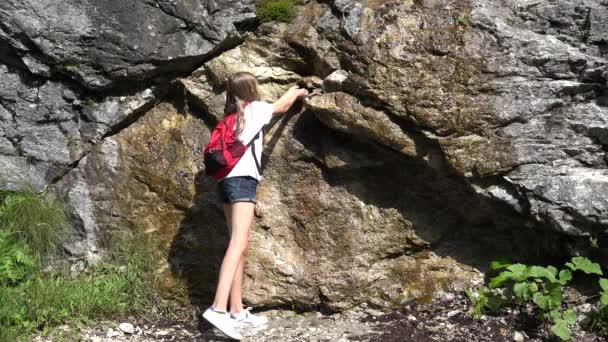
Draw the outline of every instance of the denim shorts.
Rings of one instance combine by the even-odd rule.
[[[220,200],[223,203],[227,204],[237,202],[251,202],[256,203],[256,192],[258,181],[254,178],[250,176],[237,176],[223,179],[218,184],[218,189]]]

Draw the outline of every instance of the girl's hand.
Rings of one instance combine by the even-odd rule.
[[[303,88],[299,88],[298,86],[292,86],[289,91],[291,92],[296,99],[300,99],[305,97],[308,95],[308,91],[307,90]]]
[[[297,86],[292,86],[282,97],[272,104],[274,113],[282,113],[287,112],[296,100],[306,97],[308,95],[308,91],[304,88],[300,88]]]

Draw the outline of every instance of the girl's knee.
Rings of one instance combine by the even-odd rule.
[[[244,254],[248,248],[250,243],[249,239],[235,238],[230,239],[230,243],[229,247],[232,247],[236,251],[242,254]]]

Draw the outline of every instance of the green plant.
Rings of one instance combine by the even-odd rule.
[[[515,303],[522,306],[531,300],[541,310],[541,318],[552,322],[551,331],[562,340],[567,340],[571,338],[570,326],[576,323],[576,314],[571,310],[562,311],[562,301],[563,293],[562,286],[567,284],[572,278],[571,270],[565,269],[559,271],[554,267],[530,266],[519,264],[508,265],[502,262],[499,267],[495,264],[491,265],[494,270],[505,269],[489,281],[489,288],[493,289],[508,284],[512,284],[512,292]],[[596,267],[589,261],[585,263],[576,258],[572,258],[573,263],[565,264],[573,270],[592,270]],[[572,264],[576,263],[577,267]]]
[[[591,247],[596,249],[599,248],[598,241],[598,239],[593,237],[589,237],[589,242]]]
[[[24,229],[31,226],[40,227],[40,223],[63,222],[55,210],[59,205],[51,203],[52,199],[29,193],[2,193],[0,211],[0,277],[0,341],[11,341],[27,339],[28,335],[39,329],[46,330],[57,324],[92,320],[135,313],[145,316],[151,307],[158,306],[160,302],[157,286],[158,280],[155,271],[157,265],[150,260],[162,260],[163,256],[156,239],[146,234],[137,235],[122,233],[112,234],[110,255],[108,259],[88,268],[78,276],[72,278],[67,271],[55,270],[49,273],[42,273],[41,268],[37,266],[33,248],[29,248],[29,243],[35,244],[41,253],[49,240],[54,240],[44,233],[30,231],[24,234]],[[27,218],[18,217],[17,213],[26,213],[25,208],[29,208],[34,212]]]
[[[9,286],[14,286],[25,280],[32,272],[34,265],[34,260],[28,247],[21,243],[12,241],[8,232],[4,230],[0,230],[0,287]]]
[[[154,272],[154,263],[149,260],[159,260],[159,250],[154,239],[140,236],[134,237],[122,234],[112,237],[113,248],[110,260],[91,267],[84,273],[75,278],[63,275],[67,272],[60,272],[46,275],[36,274],[16,287],[0,287],[0,325],[9,328],[4,337],[26,336],[37,328],[45,328],[71,321],[86,321],[134,313],[145,315],[148,308],[157,305],[160,301],[156,286],[156,276]],[[5,340],[0,333],[0,340]]]
[[[12,238],[22,243],[30,248],[34,256],[39,259],[43,255],[54,252],[58,238],[61,233],[67,226],[67,219],[63,208],[59,201],[47,194],[38,194],[32,191],[28,190],[27,191],[3,193],[0,208],[0,228],[10,233]]]
[[[591,262],[588,258],[582,257],[574,257],[571,261],[566,263],[565,265],[574,271],[578,270],[582,271],[587,274],[591,274],[602,275],[602,271],[600,265],[596,263]]]
[[[159,247],[159,242],[157,238],[149,234],[138,234],[134,235],[129,232],[116,232],[112,234],[111,243],[111,260],[112,265],[120,265],[119,269],[123,270],[130,281],[131,286],[130,291],[130,295],[137,300],[138,305],[137,310],[142,309],[153,305],[159,301],[159,295],[158,278],[156,271],[159,265],[156,261],[165,259]]]
[[[590,314],[590,319],[588,325],[589,330],[593,331],[603,336],[608,336],[608,305],[604,304]]]
[[[608,336],[608,279],[604,278],[599,278],[598,284],[601,290],[599,294],[600,300],[600,306],[596,309],[590,313],[589,317],[588,326],[589,329],[598,333],[604,336]]]
[[[459,17],[456,17],[456,21],[458,25],[463,26],[463,27],[468,25],[468,18],[467,14],[463,13],[462,13],[457,16]]]
[[[600,265],[584,257],[575,257],[565,264],[566,268],[559,270],[552,266],[545,267],[532,265],[512,264],[506,259],[494,261],[490,264],[490,268],[499,273],[488,281],[488,289],[481,289],[476,297],[467,291],[467,295],[472,304],[474,317],[480,317],[483,310],[492,309],[489,299],[495,296],[501,297],[503,301],[492,299],[496,303],[523,306],[531,304],[536,306],[541,318],[551,323],[551,330],[553,334],[562,340],[569,340],[571,336],[570,327],[577,322],[577,315],[569,308],[564,308],[563,301],[563,287],[572,280],[574,271],[580,271],[590,275],[603,275]],[[602,305],[608,305],[608,279],[600,278],[599,283],[601,290],[599,294]],[[506,290],[501,293],[495,292],[499,287]]]
[[[505,305],[505,300],[499,295],[485,288],[481,288],[476,291],[470,290],[465,289],[465,293],[467,297],[472,304],[472,316],[477,319],[480,319],[482,316],[484,311],[488,310],[492,311],[500,308]]]
[[[258,0],[256,3],[256,16],[260,22],[269,22],[273,21],[286,22],[291,22],[295,15],[295,5],[293,0]]]

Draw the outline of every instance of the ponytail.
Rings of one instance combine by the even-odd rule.
[[[244,114],[246,106],[250,103],[259,99],[259,94],[257,88],[257,81],[252,73],[244,72],[238,72],[229,77],[226,83],[226,102],[224,110],[225,115],[236,113],[237,117],[235,123],[234,132],[234,136],[237,137],[241,134],[245,126],[245,119]]]
[[[237,118],[236,117],[235,125],[234,136],[238,138],[245,126],[245,121],[244,112],[247,105],[248,104],[244,101],[237,98],[236,99],[235,97]]]

